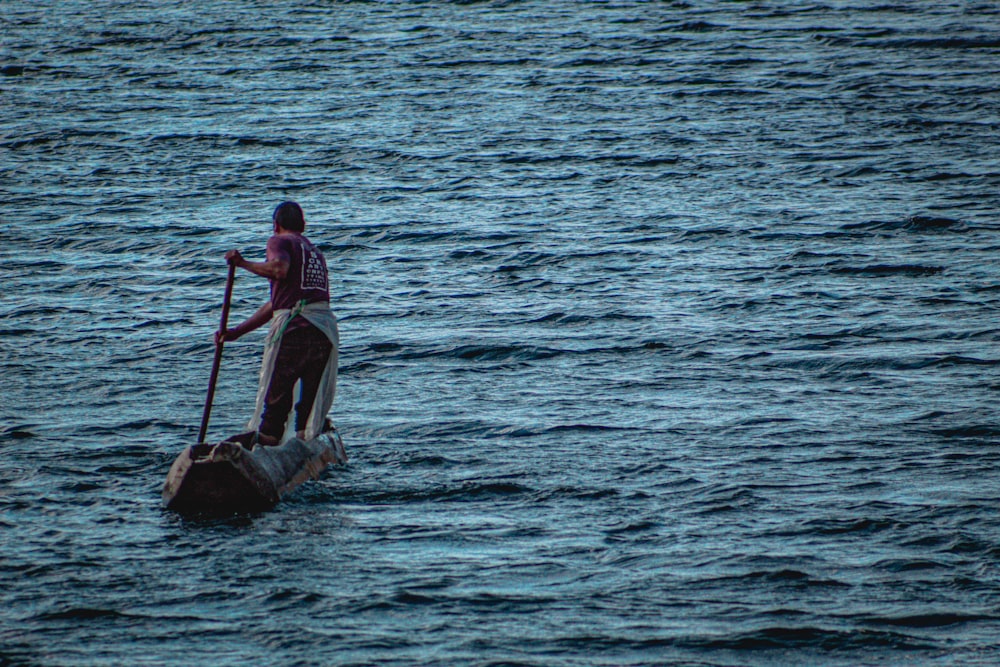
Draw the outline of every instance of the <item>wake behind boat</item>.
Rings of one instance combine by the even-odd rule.
[[[274,507],[283,496],[309,479],[317,479],[330,463],[346,464],[347,456],[341,437],[334,427],[309,441],[293,437],[281,445],[268,447],[257,444],[248,450],[243,444],[229,440],[214,444],[199,444],[187,447],[175,460],[167,476],[162,493],[165,507],[183,514],[207,514],[214,515],[263,511]]]

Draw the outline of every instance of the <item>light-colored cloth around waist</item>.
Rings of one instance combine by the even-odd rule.
[[[259,428],[267,392],[273,374],[275,362],[285,328],[292,317],[299,314],[325,334],[332,344],[332,350],[319,385],[316,397],[302,437],[306,440],[310,440],[321,433],[328,413],[331,408],[335,398],[338,364],[339,333],[336,319],[327,302],[323,301],[274,311],[265,343],[254,415],[248,424],[248,430],[255,430]]]

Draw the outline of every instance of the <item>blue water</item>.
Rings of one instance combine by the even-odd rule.
[[[592,2],[358,3],[205,0],[199,3],[6,0],[0,11],[0,665],[991,665],[1000,662],[1000,432],[997,422],[1000,283],[1000,8],[993,2]],[[261,258],[273,206],[286,198],[304,205],[310,237],[326,251],[341,330],[341,374],[333,412],[352,460],[299,489],[267,514],[192,522],[161,509],[160,488],[173,457],[197,438],[230,248]],[[237,433],[249,418],[263,338],[259,332],[226,347],[209,437]],[[266,282],[242,272],[236,282],[232,322],[244,318],[266,299]]]

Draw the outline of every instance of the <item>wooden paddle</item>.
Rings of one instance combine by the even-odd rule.
[[[198,443],[203,443],[206,435],[222,356],[224,341],[221,337],[216,344],[214,360],[198,439]],[[236,269],[235,264],[229,264],[229,267],[219,331],[224,336],[227,329],[227,323]]]

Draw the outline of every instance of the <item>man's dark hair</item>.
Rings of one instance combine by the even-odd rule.
[[[276,208],[273,215],[273,221],[286,230],[298,232],[303,232],[305,226],[304,215],[300,206],[296,203],[291,201],[280,203]]]

